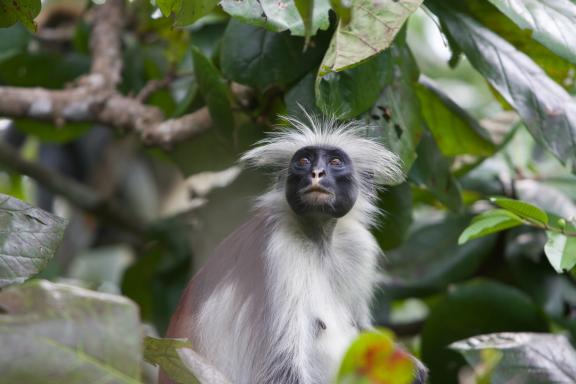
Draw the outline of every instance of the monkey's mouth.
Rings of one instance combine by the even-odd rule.
[[[311,194],[326,195],[330,196],[334,194],[329,190],[319,185],[312,185],[308,187],[307,187],[300,192],[303,194]]]

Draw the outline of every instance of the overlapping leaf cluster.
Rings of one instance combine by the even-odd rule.
[[[456,384],[465,360],[475,366],[479,380],[502,383],[514,380],[524,382],[575,381],[574,373],[561,367],[575,364],[574,352],[562,337],[531,334],[561,329],[576,339],[574,266],[576,262],[576,84],[576,3],[571,0],[307,0],[157,0],[132,0],[124,43],[124,69],[121,88],[126,95],[138,94],[150,80],[178,79],[146,100],[173,118],[207,105],[216,126],[209,132],[156,157],[169,158],[185,175],[206,171],[220,171],[235,164],[239,154],[271,130],[278,114],[301,115],[303,110],[366,122],[366,134],[384,144],[401,157],[408,181],[378,192],[383,213],[373,233],[386,253],[379,293],[374,304],[374,316],[379,324],[418,338],[420,347],[415,350],[431,370],[430,383]],[[54,355],[49,361],[30,354],[33,362],[63,381],[72,366],[80,366],[87,375],[77,374],[76,381],[101,380],[112,382],[137,382],[142,379],[135,366],[142,357],[138,321],[133,304],[126,299],[45,283],[13,287],[0,293],[0,340],[23,354],[33,348]],[[37,86],[58,89],[90,69],[89,29],[84,22],[77,23],[72,40],[54,50],[30,33],[41,2],[22,0],[0,1],[0,28],[0,46],[0,84],[21,87]],[[182,241],[190,233],[178,220],[157,223],[149,238],[150,244],[121,275],[121,292],[138,304],[142,318],[162,331],[186,280],[190,255]],[[19,283],[40,271],[54,252],[64,228],[62,220],[8,198],[0,206],[1,230],[0,285]],[[344,360],[339,378],[344,382],[406,383],[414,367],[384,334],[361,336]],[[162,366],[179,382],[194,382],[186,361],[188,342],[146,339],[146,360]],[[42,143],[69,143],[87,137],[88,124],[70,124],[55,130],[52,124],[17,118],[15,127]],[[247,173],[238,182],[207,199],[223,206],[224,217],[264,188],[263,177]],[[450,58],[431,67],[426,35],[414,32],[427,16],[450,49]],[[490,99],[489,108],[471,108],[454,86],[442,77],[467,83],[480,83]],[[36,382],[11,356],[0,351],[0,370],[21,381]],[[250,87],[254,97],[246,103],[231,92],[232,85]],[[540,363],[537,351],[550,351],[556,346],[548,364]],[[66,362],[56,362],[56,349],[70,357]],[[469,337],[494,333],[468,342],[452,343]],[[129,352],[117,359],[118,348]]]

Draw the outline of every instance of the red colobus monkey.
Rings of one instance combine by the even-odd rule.
[[[362,136],[363,126],[355,122],[340,124],[308,116],[306,121],[288,118],[289,127],[272,134],[243,156],[242,160],[250,165],[274,170],[278,178],[272,188],[258,199],[253,216],[219,245],[212,256],[190,282],[170,323],[166,337],[189,338],[196,351],[219,370],[234,384],[329,384],[335,376],[341,359],[350,343],[362,329],[371,327],[370,304],[377,277],[377,260],[381,252],[369,229],[377,212],[375,201],[377,184],[400,181],[403,177],[398,157],[377,143]],[[415,383],[423,383],[425,374],[422,368],[415,375]]]

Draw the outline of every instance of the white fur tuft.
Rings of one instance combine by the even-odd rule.
[[[357,121],[339,122],[332,118],[321,119],[305,112],[306,121],[302,121],[290,116],[283,117],[289,125],[271,133],[269,137],[257,143],[255,148],[248,151],[240,159],[254,167],[267,167],[278,170],[284,170],[288,165],[290,160],[295,152],[302,147],[324,145],[337,147],[345,151],[352,160],[357,172],[363,177],[375,178],[373,182],[380,184],[393,184],[401,182],[404,178],[399,157],[387,149],[380,143],[363,135],[367,127],[362,123]]]

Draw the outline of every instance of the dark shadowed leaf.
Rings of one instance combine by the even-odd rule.
[[[382,80],[384,85],[378,98],[370,111],[365,115],[371,126],[371,135],[382,141],[395,153],[401,158],[404,172],[408,172],[416,158],[416,149],[426,125],[421,114],[421,109],[418,98],[414,90],[414,86],[419,76],[419,71],[411,52],[401,34],[391,47],[381,54],[385,59],[383,68],[378,70],[377,73],[382,72],[378,81]],[[377,83],[375,78],[372,83]]]
[[[221,3],[222,9],[234,17],[242,21],[253,25],[260,26],[275,32],[279,32],[290,30],[291,34],[297,36],[306,36],[306,30],[305,22],[299,13],[294,0],[283,1],[271,0],[223,0]],[[313,9],[310,15],[310,35],[315,35],[319,28],[323,30],[328,28],[329,24],[328,12],[330,8],[329,0],[316,0],[312,2],[313,4]],[[296,1],[302,3],[307,3],[304,1]]]
[[[410,185],[406,182],[399,185],[388,188],[379,192],[378,197],[378,207],[383,212],[383,216],[376,227],[373,232],[380,246],[383,250],[387,250],[395,248],[401,245],[404,241],[408,230],[412,222],[412,195]]]
[[[395,298],[407,297],[426,294],[441,290],[449,284],[462,280],[474,274],[484,259],[492,253],[496,240],[494,236],[473,240],[462,246],[458,246],[458,236],[469,222],[469,218],[463,217],[450,217],[441,222],[425,226],[413,231],[400,248],[387,252],[383,265],[386,279],[383,285],[383,294]]]
[[[416,368],[415,363],[408,353],[399,348],[394,342],[393,334],[385,330],[378,332],[368,332],[362,333],[352,342],[343,359],[336,380],[336,384],[365,383],[376,383],[411,384],[414,380],[415,372]]]
[[[41,0],[0,0],[0,27],[7,27],[12,25],[19,21],[30,31],[35,31],[37,27],[34,19],[40,11],[41,7]]]
[[[196,48],[192,48],[192,56],[194,64],[194,69],[200,90],[218,130],[231,136],[234,128],[234,120],[231,107],[231,98],[228,86],[225,80],[221,75],[215,65]]]
[[[354,68],[344,71],[336,73],[329,73],[321,77],[316,77],[315,89],[317,104],[320,109],[329,113],[335,114],[340,118],[345,119],[355,117],[369,109],[378,98],[383,85],[386,74],[386,68],[390,71],[390,66],[394,64],[386,52],[374,57]]]
[[[20,23],[7,28],[0,28],[0,62],[21,53],[24,53],[28,45],[31,35]]]
[[[311,114],[321,115],[321,111],[316,107],[315,90],[315,85],[316,73],[315,71],[311,71],[286,92],[284,99],[286,104],[287,114],[304,120],[306,117],[302,109]]]
[[[460,185],[451,172],[452,159],[444,157],[440,151],[435,141],[430,133],[426,133],[418,145],[417,152],[418,157],[410,170],[409,177],[412,180],[418,185],[425,188],[433,194],[435,198],[450,210],[457,212],[462,208],[462,201]]]
[[[122,297],[87,290],[77,287],[43,281],[34,281],[21,286],[13,287],[0,292],[0,306],[7,312],[0,315],[0,370],[2,383],[18,383],[37,384],[46,383],[49,377],[51,382],[73,384],[98,383],[140,383],[141,333],[137,307],[130,301]]]
[[[521,28],[531,30],[533,38],[541,43],[557,54],[576,64],[576,3],[569,0],[557,0],[553,1],[545,0],[488,0],[493,4],[503,13],[511,19]]]
[[[496,147],[488,138],[487,133],[473,117],[460,107],[451,99],[431,82],[425,80],[415,88],[422,107],[422,112],[426,120],[428,127],[432,133],[442,153],[447,156],[454,156],[463,154],[467,154],[481,156],[489,156],[495,151]]]
[[[549,219],[547,213],[538,207],[532,204],[522,201],[508,198],[500,197],[493,197],[489,200],[495,204],[502,208],[511,212],[523,219],[542,225],[547,225]]]
[[[490,234],[514,227],[523,224],[522,219],[511,212],[503,209],[499,209],[497,210],[492,210],[484,213],[474,218],[472,223],[463,231],[458,240],[458,244],[463,244],[473,239],[489,235]]]
[[[570,271],[576,264],[576,238],[567,236],[558,232],[547,231],[548,240],[544,246],[545,253],[550,263],[559,274],[565,270]]]
[[[433,306],[422,333],[422,358],[432,373],[430,377],[430,384],[458,384],[457,374],[461,366],[465,364],[464,359],[456,352],[448,348],[451,343],[465,338],[490,332],[525,331],[544,332],[548,330],[547,320],[539,308],[520,290],[499,283],[488,281],[475,281],[454,289]]]
[[[451,348],[461,353],[473,367],[483,362],[483,352],[487,350],[496,350],[500,352],[501,356],[498,363],[492,371],[491,379],[493,384],[517,383],[531,384],[568,383],[576,382],[576,352],[566,337],[562,335],[531,333],[495,333],[474,337],[451,344]]]
[[[390,45],[408,17],[420,6],[423,0],[383,0],[379,1],[367,0],[353,0],[351,20],[347,23],[340,22],[337,29],[332,38],[330,45],[322,62],[320,70],[320,76],[333,71],[341,71],[352,67],[379,53]]]
[[[0,287],[16,283],[20,283],[41,271],[54,255],[62,239],[67,221],[61,218],[40,209],[32,207],[25,203],[12,197],[0,194]]]
[[[275,85],[284,86],[297,80],[313,68],[318,65],[327,43],[328,33],[321,33],[312,38],[311,46],[303,53],[304,38],[291,37],[287,32],[281,34],[270,32],[264,29],[244,24],[231,19],[223,38],[220,59],[221,68],[225,77],[231,80],[257,88],[264,88]]]
[[[576,170],[576,103],[564,89],[552,80],[527,56],[500,37],[462,13],[455,12],[436,1],[432,7],[434,11],[442,20],[449,32],[473,65],[512,106],[518,111],[534,138],[548,149],[563,163],[572,162],[574,170]]]

